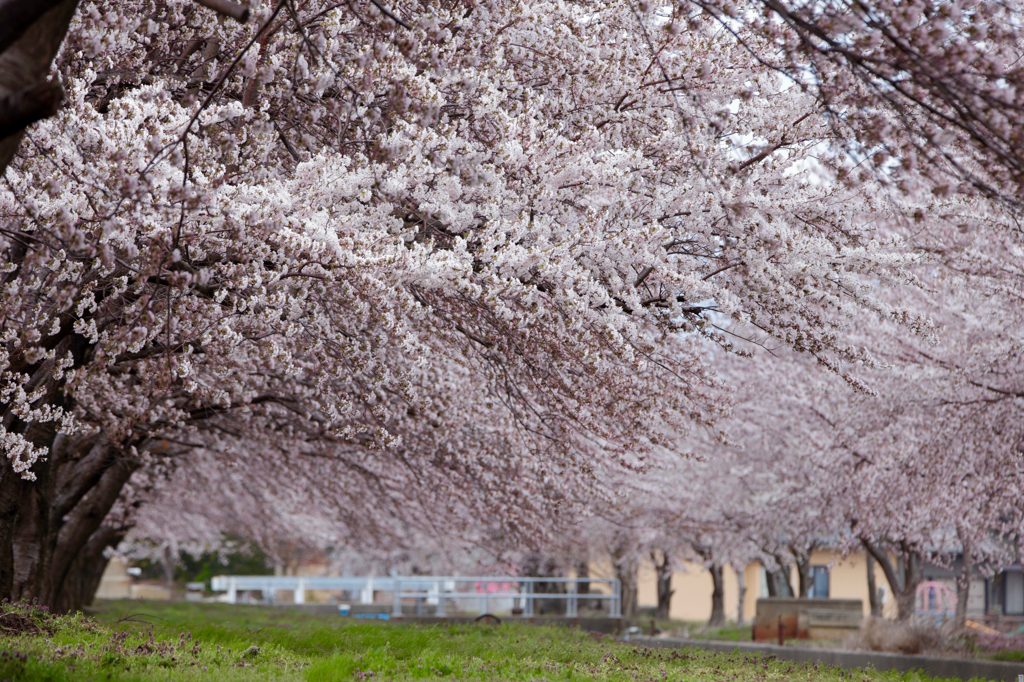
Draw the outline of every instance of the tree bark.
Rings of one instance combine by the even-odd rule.
[[[955,625],[959,628],[964,628],[967,617],[967,609],[970,592],[970,586],[973,569],[973,557],[971,549],[967,543],[963,543],[962,565],[957,582],[957,601],[955,615]]]
[[[897,547],[900,552],[897,565],[894,565],[889,555],[873,542],[861,537],[862,543],[882,569],[896,601],[898,610],[898,620],[905,622],[909,621],[915,612],[916,604],[916,590],[921,581],[921,554],[915,551],[906,543],[898,543]]]
[[[806,554],[795,554],[798,577],[799,598],[808,598],[810,590],[812,585],[811,581],[810,552]]]
[[[658,560],[657,552],[651,551],[651,558],[656,572],[657,602],[656,618],[663,620],[668,620],[670,616],[670,612],[671,598],[675,591],[671,589],[672,568],[672,564],[670,556],[662,550],[660,563]]]
[[[164,583],[168,590],[172,590],[174,585],[174,577],[175,559],[171,548],[170,543],[165,543],[163,547],[162,558],[164,577]],[[275,575],[284,575],[278,572],[279,564],[275,568]]]
[[[0,468],[0,597],[10,599],[13,595],[15,576],[14,543],[15,528],[19,507],[19,501],[24,493],[23,488],[27,483],[5,462]]]
[[[882,617],[882,606],[880,597],[876,583],[875,570],[875,561],[871,553],[866,553],[867,575],[867,581],[869,596],[870,614],[874,617]]]
[[[34,2],[2,3],[13,7],[17,4],[25,6],[36,5],[36,10],[49,6],[53,6],[44,12],[34,11],[20,11],[13,14],[14,20],[24,25],[14,26],[14,31],[8,31],[12,36],[21,34],[0,55],[0,98],[6,98],[40,85],[49,75],[51,65],[64,39],[71,20],[77,8],[78,0],[67,0],[57,3],[45,0]],[[4,172],[16,153],[24,134],[24,128],[0,140],[0,175]]]
[[[738,606],[736,623],[738,627],[742,627],[744,623],[744,608],[746,592],[747,589],[745,583],[743,567],[734,569],[737,577],[738,593]]]
[[[712,609],[710,618],[708,624],[709,627],[721,627],[725,625],[724,590],[723,568],[721,564],[716,562],[711,565],[709,569],[711,576],[713,585],[712,598]]]
[[[790,582],[788,566],[781,564],[778,569],[766,570],[769,593],[769,596],[786,597],[792,597],[794,593]]]
[[[765,572],[765,581],[768,592],[768,597],[773,598],[779,596],[779,589],[778,582],[776,581],[774,573],[766,568],[762,568]]]
[[[7,580],[3,573],[5,566],[11,579],[2,596],[11,599],[34,599],[57,613],[77,609],[91,600],[104,566],[101,555],[111,542],[123,538],[102,525],[130,477],[139,467],[139,461],[126,456],[122,448],[103,437],[73,439],[61,433],[50,433],[50,455],[33,467],[36,481],[23,481],[5,462],[0,475],[0,544],[0,579]],[[38,431],[27,435],[36,443],[45,443],[46,435]]]
[[[108,561],[104,551],[109,547],[116,547],[125,536],[126,529],[104,525],[91,536],[86,546],[75,558],[68,575],[54,601],[55,609],[60,612],[75,612],[92,603]]]
[[[575,563],[575,569],[577,577],[581,581],[577,583],[577,593],[581,595],[588,595],[590,592],[590,585],[589,581],[584,581],[583,579],[589,578],[589,564],[586,560],[582,560]]]
[[[638,599],[636,577],[636,567],[634,562],[627,560],[616,564],[616,577],[620,580],[621,588],[621,610],[623,618],[633,618],[637,615]]]

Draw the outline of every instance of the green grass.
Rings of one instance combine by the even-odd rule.
[[[655,624],[657,630],[674,637],[707,640],[751,641],[752,636],[751,625],[737,626],[733,623],[717,628],[709,628],[705,621],[692,621],[672,620],[664,621],[658,620]],[[644,635],[650,631],[649,621],[636,621]]]
[[[82,680],[293,680],[307,682],[375,680],[445,680],[649,682],[723,679],[808,682],[899,680],[929,680],[926,676],[886,674],[803,665],[732,654],[635,648],[587,632],[522,624],[421,626],[351,620],[335,616],[319,616],[272,608],[185,603],[107,602],[87,616],[54,617],[22,605],[0,607],[0,679],[61,681]]]
[[[993,660],[1015,662],[1024,662],[1024,651],[1018,650],[1002,650],[1004,651],[999,651],[989,656]]]

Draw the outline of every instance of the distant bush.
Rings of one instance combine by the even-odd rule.
[[[852,643],[858,648],[874,651],[909,654],[936,653],[947,653],[965,648],[953,628],[923,623],[894,621],[876,617],[872,617],[865,620],[858,635]]]

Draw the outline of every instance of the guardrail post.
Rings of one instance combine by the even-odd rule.
[[[577,617],[577,590],[578,578],[572,581],[569,585],[570,593],[568,600],[567,611],[567,617]]]
[[[392,616],[398,618],[402,617],[401,594],[401,581],[396,577],[394,578],[393,603]]]
[[[446,617],[446,597],[445,595],[447,590],[446,581],[442,580],[439,584],[438,595],[438,602],[436,612],[437,616],[442,617]]]
[[[305,579],[299,578],[294,592],[294,604],[305,604],[305,595],[306,583]]]
[[[525,607],[524,612],[526,616],[532,617],[534,614],[533,581],[527,581],[525,585],[526,589],[525,602]]]
[[[234,576],[228,579],[228,603],[233,604],[237,604],[237,580]]]
[[[612,583],[613,598],[611,601],[611,617],[616,618],[621,618],[621,582],[616,578]]]

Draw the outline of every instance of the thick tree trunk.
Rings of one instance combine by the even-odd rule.
[[[0,598],[12,598],[15,580],[14,537],[20,499],[24,493],[23,488],[30,483],[25,481],[5,462],[0,468]]]
[[[11,582],[2,597],[13,599],[33,599],[59,613],[78,608],[90,601],[98,583],[95,566],[116,535],[101,526],[125,485],[140,463],[126,456],[121,448],[103,437],[74,440],[62,434],[50,434],[51,445],[48,457],[32,468],[38,480],[14,483],[13,478],[6,481],[0,479],[0,542],[10,542],[0,546],[0,572],[5,564],[11,568]],[[4,505],[10,502],[4,495],[19,490],[17,505],[13,514],[4,515]],[[35,433],[32,442],[45,442],[43,434]],[[2,476],[17,476],[6,465]]]
[[[867,573],[867,581],[869,597],[870,612],[873,617],[882,617],[882,605],[878,589],[876,584],[875,569],[875,560],[869,551],[866,555]]]
[[[895,599],[898,610],[898,620],[906,622],[912,618],[916,607],[916,591],[921,581],[922,558],[919,552],[915,551],[906,543],[899,543],[897,547],[900,553],[895,566],[889,555],[874,542],[861,538],[863,545],[878,563],[885,575]]]
[[[722,565],[716,562],[709,567],[713,584],[712,599],[712,607],[711,616],[708,623],[708,627],[720,627],[724,626],[726,621],[724,603],[724,588],[723,569]]]
[[[60,612],[75,612],[92,603],[108,561],[104,554],[107,547],[116,547],[125,536],[127,530],[104,525],[91,536],[86,546],[73,561],[67,577],[54,601],[54,608]]]
[[[674,592],[671,588],[672,565],[670,556],[664,552],[661,553],[661,562],[658,561],[657,552],[651,551],[651,557],[656,573],[657,603],[656,618],[663,620],[668,620],[670,615],[670,609],[671,599]]]

